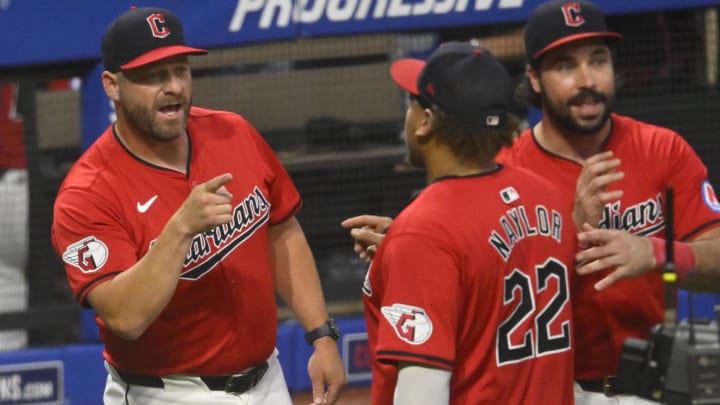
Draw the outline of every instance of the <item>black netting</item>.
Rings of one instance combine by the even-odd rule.
[[[403,166],[404,148],[400,137],[405,109],[403,93],[389,80],[388,67],[399,56],[425,57],[438,42],[452,39],[475,40],[491,49],[519,81],[524,73],[520,24],[509,24],[489,27],[462,27],[433,32],[394,33],[311,39],[212,50],[209,55],[193,59],[195,105],[239,112],[257,127],[286,164],[303,197],[305,203],[299,217],[315,255],[331,312],[360,313],[360,289],[366,265],[356,259],[348,232],[338,225],[343,218],[364,213],[394,216],[424,182],[423,174]],[[36,76],[0,76],[0,82],[22,85],[18,103],[22,105],[27,155],[27,199],[21,200],[0,196],[0,221],[27,216],[27,233],[4,224],[0,230],[0,254],[10,253],[26,257],[0,257],[0,265],[13,260],[28,285],[27,302],[17,310],[8,304],[0,304],[0,328],[24,326],[30,329],[30,345],[52,344],[79,339],[78,325],[79,309],[70,296],[61,264],[49,241],[53,196],[68,168],[80,153],[80,89],[72,86],[64,70],[62,76],[43,70]],[[617,49],[616,69],[621,79],[616,107],[618,112],[678,130],[704,159],[716,187],[720,179],[720,141],[716,140],[720,129],[720,97],[717,92],[718,68],[718,36],[715,10],[695,10],[608,16],[608,25],[626,36]],[[17,295],[8,276],[0,271],[0,303]],[[524,117],[526,107],[517,104],[516,113]],[[17,205],[26,204],[25,215]],[[11,152],[0,149],[0,157]],[[58,80],[68,86],[56,86]]]

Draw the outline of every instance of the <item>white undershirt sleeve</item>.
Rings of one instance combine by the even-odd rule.
[[[405,363],[401,362],[398,366],[399,370],[394,395],[394,405],[420,405],[424,404],[441,405],[447,405],[449,402],[449,390],[452,373],[446,370],[420,365],[416,363]]]

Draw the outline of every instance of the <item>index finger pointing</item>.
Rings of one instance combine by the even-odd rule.
[[[377,222],[378,217],[371,215],[360,215],[348,218],[347,218],[341,222],[341,226],[347,228],[357,228],[365,226],[371,226]]]
[[[232,180],[232,175],[229,173],[225,173],[207,181],[201,185],[206,191],[214,193],[219,190],[222,186],[226,184]]]

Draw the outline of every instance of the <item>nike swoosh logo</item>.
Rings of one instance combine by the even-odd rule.
[[[143,213],[145,213],[150,207],[154,202],[158,196],[156,195],[143,204],[139,202],[137,202],[137,208],[138,212]]]

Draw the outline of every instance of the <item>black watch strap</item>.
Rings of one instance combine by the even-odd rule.
[[[340,336],[340,331],[334,319],[330,318],[325,323],[318,327],[310,331],[305,334],[305,339],[308,345],[313,345],[314,341],[325,336],[329,336],[337,341]]]

